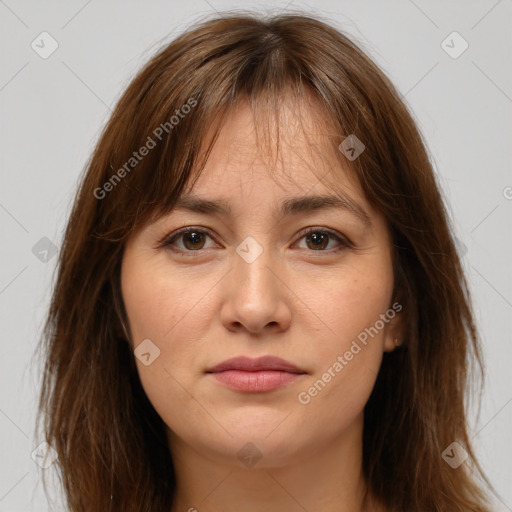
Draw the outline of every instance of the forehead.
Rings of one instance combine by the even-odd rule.
[[[302,102],[285,97],[277,110],[266,110],[261,106],[254,108],[246,101],[241,100],[225,115],[217,138],[200,176],[185,192],[200,196],[231,197],[257,196],[261,199],[312,193],[341,192],[364,200],[362,191],[357,179],[344,158],[336,149],[336,141],[342,141],[342,136],[327,122],[325,114],[315,99],[307,96]],[[211,137],[207,133],[203,151]]]

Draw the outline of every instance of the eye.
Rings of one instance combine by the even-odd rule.
[[[171,246],[173,249],[183,253],[188,252],[196,252],[205,248],[205,242],[207,238],[213,238],[203,229],[188,227],[180,230],[171,236],[166,238],[162,243],[163,246]],[[175,243],[181,241],[181,245]]]
[[[164,238],[160,243],[160,247],[167,247],[176,252],[188,256],[198,256],[201,250],[211,248],[215,246],[220,247],[218,244],[210,247],[205,246],[207,239],[214,239],[204,228],[186,227]],[[320,228],[314,227],[302,232],[299,241],[305,240],[306,246],[298,248],[319,252],[326,252],[331,253],[346,248],[352,247],[349,241],[342,235],[328,228]],[[329,246],[333,241],[338,245],[333,248]]]
[[[351,244],[341,235],[331,229],[314,227],[305,232],[303,232],[300,240],[305,239],[306,249],[309,249],[313,251],[329,252],[351,247]],[[338,246],[333,249],[332,247],[325,251],[329,243],[334,240],[337,242]]]

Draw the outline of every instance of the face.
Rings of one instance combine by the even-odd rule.
[[[303,108],[301,125],[292,109],[284,105],[281,119],[279,159],[273,160],[257,144],[251,109],[242,103],[228,116],[204,170],[192,189],[183,195],[180,207],[139,231],[128,242],[123,255],[121,285],[139,374],[145,393],[169,429],[171,451],[186,445],[212,459],[239,463],[245,450],[257,450],[264,455],[259,467],[289,463],[339,443],[362,428],[362,413],[374,384],[384,352],[393,350],[401,306],[392,300],[393,280],[390,236],[384,219],[368,204],[359,185],[343,167],[343,161],[326,144],[324,135],[308,109]],[[243,448],[250,441],[256,448]]]

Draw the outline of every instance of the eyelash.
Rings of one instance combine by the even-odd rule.
[[[172,244],[183,235],[193,232],[198,232],[202,234],[205,234],[214,240],[214,238],[208,229],[191,226],[188,227],[180,229],[170,235],[166,235],[159,243],[159,247],[168,248],[174,252],[189,257],[199,257],[203,251],[209,249],[187,250],[177,248]],[[331,254],[346,249],[352,248],[353,246],[346,238],[337,232],[329,228],[311,227],[313,228],[306,228],[308,231],[302,231],[299,241],[311,233],[317,233],[326,234],[335,239],[339,242],[341,247],[328,250],[324,249],[314,250],[308,250],[312,253],[326,253]]]

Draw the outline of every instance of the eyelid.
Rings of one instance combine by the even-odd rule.
[[[215,240],[215,238],[211,231],[207,228],[200,226],[195,226],[186,226],[175,231],[169,234],[167,234],[158,241],[158,247],[165,247],[171,245],[171,242],[176,239],[182,234],[191,232],[196,231],[201,232],[207,234],[211,238]],[[188,252],[200,252],[198,251],[185,251]]]
[[[323,232],[328,234],[337,239],[340,243],[340,244],[346,248],[351,248],[354,246],[352,242],[346,236],[339,232],[333,229],[327,227],[319,226],[309,226],[303,229],[298,233],[297,237],[299,242],[304,236],[310,233],[315,232]],[[322,252],[329,253],[336,250],[335,248],[334,250],[322,251],[315,251],[318,252]],[[315,252],[314,250],[310,252]]]

